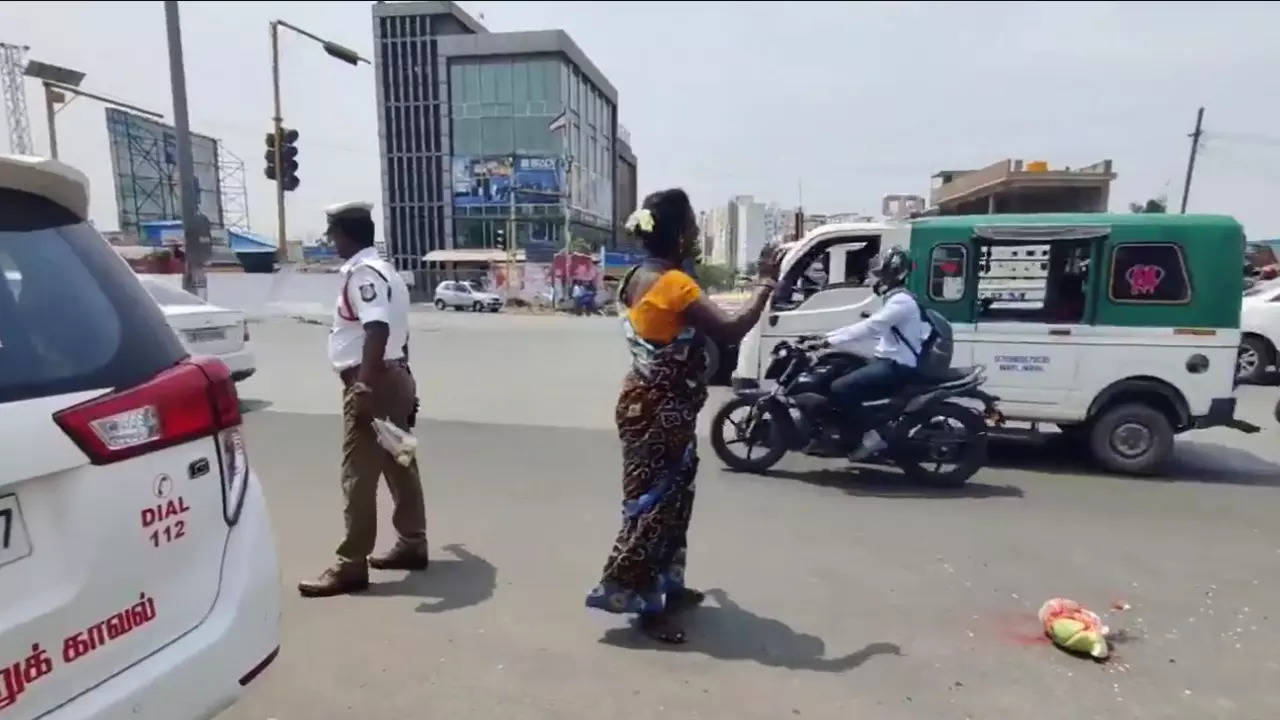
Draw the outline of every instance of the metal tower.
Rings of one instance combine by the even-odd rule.
[[[218,151],[218,174],[222,205],[223,223],[226,228],[249,231],[249,213],[247,187],[245,177],[245,166],[243,160],[231,152],[219,142]]]
[[[28,47],[4,43],[0,43],[0,88],[3,92],[4,109],[8,123],[9,148],[12,153],[22,155],[34,155],[24,84],[25,55]]]

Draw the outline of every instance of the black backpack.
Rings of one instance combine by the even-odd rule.
[[[950,373],[954,347],[953,332],[950,323],[937,311],[923,308],[913,295],[912,300],[916,303],[921,318],[930,328],[930,332],[917,349],[914,343],[908,340],[896,326],[891,331],[903,342],[917,359],[917,371],[926,378],[942,379]],[[898,289],[887,294],[884,301],[897,292],[909,292],[904,289]]]

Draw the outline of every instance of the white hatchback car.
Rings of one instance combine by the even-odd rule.
[[[452,307],[457,310],[469,309],[478,312],[482,311],[499,312],[504,304],[501,297],[495,294],[483,291],[474,283],[463,281],[444,281],[437,286],[434,297],[434,304],[437,309],[442,310]]]
[[[243,312],[218,306],[155,276],[140,277],[143,286],[160,307],[168,324],[177,334],[184,347],[193,354],[215,356],[226,364],[234,381],[238,382],[251,376],[256,370],[247,322]]]
[[[0,458],[0,718],[7,720],[152,719],[209,718],[231,704],[278,654],[280,589],[275,546],[262,490],[248,463],[236,390],[225,364],[214,358],[189,356],[131,270],[87,222],[87,178],[67,165],[38,158],[0,156]]]

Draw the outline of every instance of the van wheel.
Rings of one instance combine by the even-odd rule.
[[[1091,452],[1105,469],[1115,472],[1140,475],[1154,474],[1172,453],[1174,433],[1170,421],[1162,412],[1150,406],[1137,403],[1127,403],[1113,407],[1102,413],[1092,425],[1089,438]]]
[[[435,308],[440,311],[446,310],[446,303],[441,299],[437,299],[434,303]]]
[[[1237,377],[1240,382],[1251,383],[1260,383],[1264,381],[1267,369],[1272,361],[1272,352],[1265,340],[1255,336],[1246,336],[1242,338],[1237,357]]]

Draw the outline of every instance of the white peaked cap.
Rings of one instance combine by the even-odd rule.
[[[326,215],[330,218],[336,218],[342,216],[352,216],[369,215],[373,206],[372,203],[364,201],[352,201],[331,205],[325,208]]]

